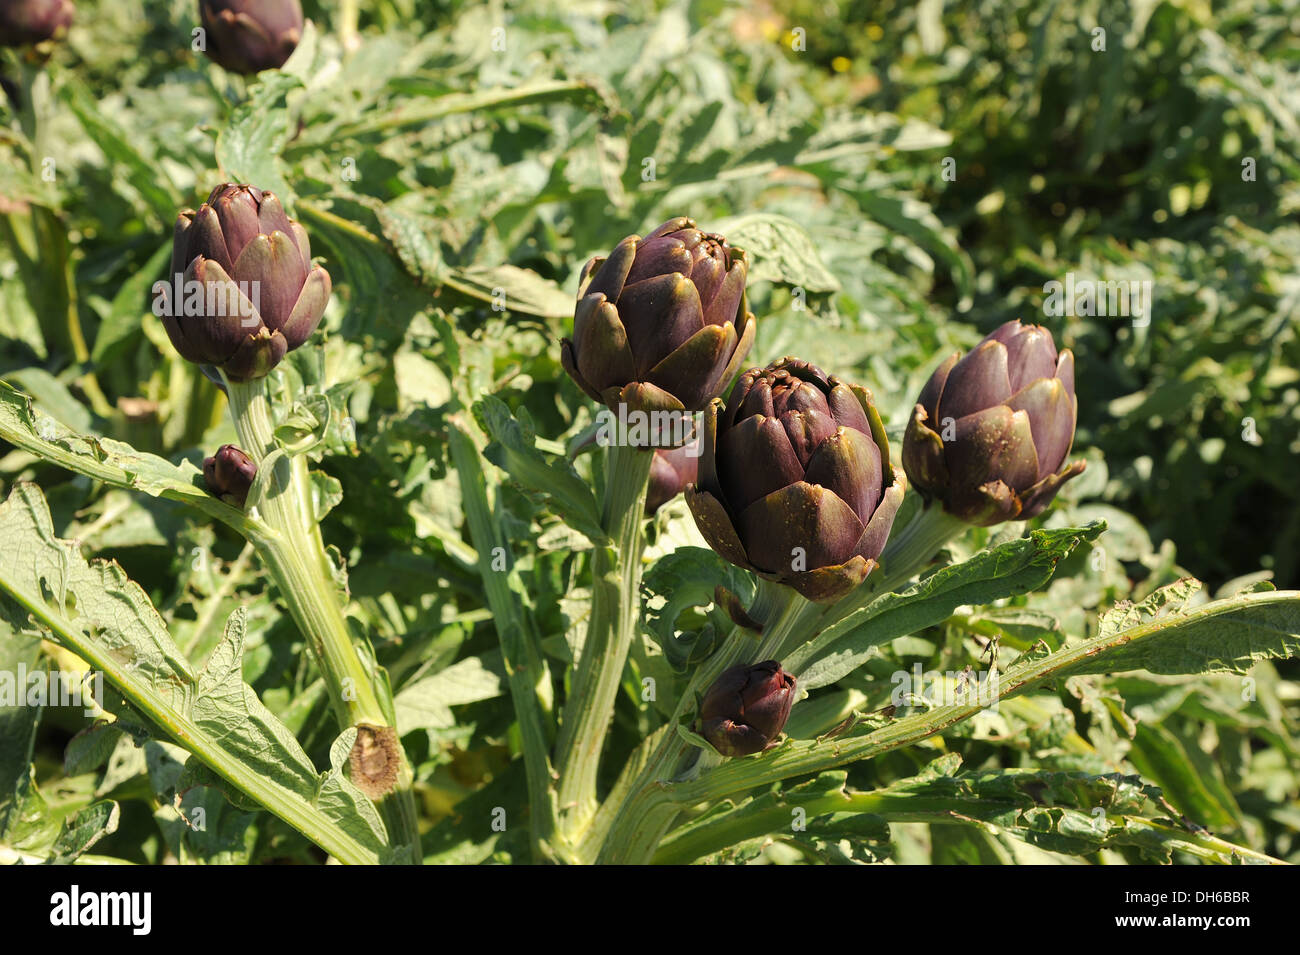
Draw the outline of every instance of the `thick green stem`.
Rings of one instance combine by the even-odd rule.
[[[550,841],[556,825],[551,794],[551,769],[548,758],[553,723],[549,711],[551,678],[539,648],[535,626],[510,583],[509,573],[514,560],[487,498],[478,450],[464,422],[454,418],[449,427],[449,447],[461,485],[463,506],[491,614],[498,633],[510,691],[521,734],[525,774],[528,786],[534,861],[542,861],[554,856]]]
[[[868,581],[876,593],[891,591],[908,580],[928,565],[945,544],[965,532],[970,527],[966,523],[946,513],[937,502],[924,505],[906,526],[892,535],[881,557],[881,568]]]
[[[943,545],[966,530],[967,525],[947,514],[937,504],[924,507],[890,541],[881,558],[881,568],[851,595],[827,607],[808,602],[791,590],[761,579],[751,616],[767,625],[759,638],[737,627],[721,648],[698,669],[679,702],[671,722],[678,722],[695,699],[728,667],[748,656],[754,661],[772,658],[780,660],[827,626],[912,578],[932,560]],[[682,807],[669,805],[661,796],[662,786],[672,780],[691,779],[723,762],[722,757],[693,749],[673,731],[661,737],[629,791],[630,796],[621,807],[605,809],[596,826],[608,831],[607,844],[600,849],[601,862],[646,862],[679,815]]]
[[[309,479],[305,463],[294,462],[282,454],[270,457],[277,450],[269,404],[262,379],[249,382],[226,382],[231,411],[243,450],[262,468],[273,467],[272,475],[259,475],[259,484],[265,481],[265,492],[248,505],[259,509],[261,517],[279,536],[256,541],[258,552],[279,585],[282,596],[316,660],[329,689],[329,700],[341,727],[364,724],[381,728],[393,725],[391,692],[385,682],[372,673],[357,651],[342,610],[337,587],[312,509]],[[398,741],[396,745],[399,770],[394,788],[377,802],[385,820],[393,845],[406,848],[412,862],[420,861],[417,813],[412,788],[413,774]]]
[[[972,816],[988,819],[1001,804],[983,798],[973,807],[964,804],[962,798],[920,796],[904,793],[872,792],[839,792],[789,799],[761,812],[735,815],[698,828],[685,827],[666,840],[654,857],[654,864],[688,864],[708,854],[754,839],[781,832],[790,825],[792,806],[802,808],[807,819],[834,813],[870,814],[895,823],[918,822],[933,825],[975,825]],[[1204,833],[1188,831],[1165,822],[1120,814],[1106,816],[1134,842],[1140,841],[1139,833],[1147,832],[1176,848],[1213,863],[1230,864],[1238,857],[1266,864],[1284,864],[1279,860]],[[1011,818],[1024,806],[1008,800],[1004,811]],[[1129,844],[1128,839],[1119,838],[1115,845]]]
[[[723,760],[715,753],[704,753],[677,734],[673,728],[724,670],[739,663],[781,658],[790,645],[806,639],[828,608],[808,601],[790,588],[760,578],[758,592],[748,615],[764,624],[761,635],[737,626],[723,645],[698,668],[679,699],[668,728],[629,791],[631,795],[617,810],[614,818],[600,821],[609,827],[609,836],[600,851],[599,861],[614,863],[636,863],[649,861],[659,843],[675,821],[682,807],[665,803],[657,794],[663,783],[684,776],[692,778]]]
[[[592,603],[585,640],[565,708],[557,750],[557,764],[560,773],[559,800],[561,831],[570,845],[577,842],[597,811],[596,785],[601,755],[630,646],[636,633],[639,614],[645,500],[653,452],[628,445],[621,434],[609,450],[601,521],[612,546],[596,546],[593,561]]]

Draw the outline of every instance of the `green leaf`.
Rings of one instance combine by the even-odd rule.
[[[436,237],[435,224],[423,217],[387,204],[375,208],[375,213],[383,235],[390,243],[406,270],[423,285],[432,288],[437,287],[444,279],[446,269]]]
[[[201,675],[196,675],[173,642],[146,594],[114,562],[86,562],[74,544],[56,538],[47,504],[35,485],[18,484],[0,507],[0,590],[7,596],[0,604],[13,624],[26,628],[33,623],[96,669],[140,711],[208,768],[343,861],[377,862],[387,840],[373,805],[334,770],[321,779],[295,739],[268,711],[240,676],[246,612],[241,607],[229,619],[224,636]]]
[[[451,269],[441,278],[444,284],[477,301],[488,304],[496,311],[518,312],[545,318],[565,319],[572,316],[574,308],[574,297],[549,280],[532,271],[507,264],[488,267],[475,267],[467,269]]]
[[[342,484],[338,479],[321,471],[313,470],[309,474],[311,484],[312,508],[317,522],[322,522],[328,513],[343,500]]]
[[[114,120],[103,113],[100,105],[87,87],[79,82],[69,82],[63,87],[62,96],[69,108],[81,123],[89,138],[103,151],[109,162],[120,166],[125,173],[124,179],[144,200],[158,222],[170,227],[179,209],[178,191],[162,168],[149,156],[142,155],[128,132]]]
[[[6,382],[24,390],[33,400],[39,411],[51,416],[56,420],[74,430],[85,431],[92,427],[93,417],[91,412],[73,396],[64,383],[44,369],[37,367],[29,367],[9,372],[5,375]]]
[[[925,203],[908,197],[893,196],[862,190],[856,195],[864,213],[884,225],[907,237],[929,253],[939,258],[949,267],[953,282],[961,298],[957,305],[959,312],[969,308],[973,277],[973,267],[969,257],[956,241],[954,233],[944,225]]]
[[[227,180],[250,184],[275,194],[287,208],[292,206],[294,194],[284,177],[280,156],[289,140],[291,131],[291,118],[286,104],[288,93],[303,86],[302,81],[294,75],[280,71],[262,73],[259,82],[250,90],[248,99],[237,107],[230,119],[219,131],[215,150],[217,162]]]
[[[92,725],[76,734],[66,747],[64,757],[64,771],[67,776],[72,776],[98,769],[108,761],[119,741],[123,738],[125,731],[121,726],[101,720],[97,720]]]
[[[136,450],[129,445],[109,438],[81,434],[68,428],[48,415],[34,410],[31,397],[0,381],[0,438],[45,460],[104,483],[186,503],[244,533],[257,533],[261,526],[248,520],[244,513],[212,496],[203,488],[201,471],[189,462],[177,466],[158,456]]]
[[[4,834],[16,820],[27,795],[34,742],[41,712],[41,707],[21,705],[0,706],[0,835]],[[25,693],[25,687],[18,683],[19,666],[30,672],[36,669],[40,648],[40,639],[20,633],[0,623],[0,630],[10,631],[0,636],[0,671],[13,685],[14,693]]]
[[[737,861],[747,855],[746,844],[755,839],[776,839],[796,844],[819,861],[834,863],[869,863],[881,861],[889,855],[890,830],[888,824],[877,815],[834,811],[834,806],[851,807],[846,787],[847,773],[838,771],[824,773],[796,786],[775,785],[766,793],[734,803],[720,803],[669,834],[654,857],[655,864],[681,864],[698,860],[708,862]]]
[[[112,801],[103,801],[92,804],[67,820],[52,848],[51,862],[57,864],[70,863],[104,837],[116,831],[120,820],[120,809],[117,803]]]
[[[1154,608],[1163,606],[1169,595],[1157,593],[1137,608],[1137,617],[1127,619],[1124,629],[1113,629],[1076,647],[1070,647],[1053,656],[1068,655],[1069,662],[1052,676],[1121,672],[1140,669],[1159,674],[1222,673],[1245,673],[1257,659],[1290,657],[1300,652],[1300,592],[1290,591],[1248,592],[1155,617]],[[1080,648],[1104,648],[1106,652],[1078,657]]]
[[[1241,824],[1240,810],[1224,783],[1216,763],[1199,748],[1194,740],[1188,745],[1167,727],[1142,721],[1138,723],[1128,758],[1143,776],[1159,785],[1171,804],[1190,820],[1217,831],[1238,830]]]
[[[879,645],[943,622],[961,605],[981,605],[1036,589],[1050,579],[1057,564],[1083,542],[1095,540],[1105,529],[1104,523],[1095,522],[1085,527],[1031,531],[1030,535],[981,552],[968,561],[939,570],[901,592],[885,594],[834,625],[790,655],[786,667],[798,677],[802,688],[810,690],[836,682],[874,655]]]
[[[501,682],[498,675],[485,667],[479,657],[468,657],[438,672],[407,685],[396,695],[395,702],[399,730],[402,735],[417,729],[448,728],[456,723],[449,707],[494,698],[502,694]]]
[[[108,308],[108,312],[100,322],[91,353],[91,361],[99,366],[114,362],[142,331],[144,303],[152,301],[150,291],[156,276],[169,266],[172,253],[172,242],[170,238],[160,246],[144,265],[120,285]]]
[[[823,262],[814,242],[802,226],[787,217],[773,214],[752,214],[727,219],[712,225],[715,230],[726,236],[729,244],[746,252],[750,261],[749,282],[768,280],[802,288],[808,293],[831,293],[840,291],[840,283]]]
[[[542,498],[572,527],[589,537],[593,542],[604,543],[607,537],[601,526],[596,499],[589,486],[563,458],[549,458],[535,447],[535,436],[529,423],[516,418],[505,403],[489,394],[474,404],[473,411],[476,419],[491,441],[483,453],[487,459],[501,468],[524,490]]]
[[[293,455],[304,453],[315,447],[323,440],[331,419],[330,401],[325,394],[311,394],[300,400],[296,400],[282,422],[275,427],[274,436]]]
[[[645,575],[642,584],[642,609],[648,630],[675,671],[682,672],[708,657],[730,630],[726,620],[711,621],[696,629],[678,626],[683,612],[713,603],[717,587],[721,586],[738,596],[745,607],[752,602],[754,587],[753,577],[723,560],[712,549],[688,546],[679,548],[655,562]]]

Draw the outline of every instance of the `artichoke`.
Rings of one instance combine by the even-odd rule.
[[[1085,469],[1082,460],[1061,467],[1072,445],[1077,416],[1073,355],[1068,348],[1058,353],[1050,331],[1039,326],[1024,326],[1014,319],[989,334],[967,355],[954,354],[937,369],[923,389],[906,430],[902,458],[908,478],[928,498],[941,500],[946,512],[966,522],[983,526],[1036,516],[1048,505],[1062,485]]]
[[[219,367],[231,380],[242,381],[265,376],[288,352],[302,345],[318,326],[331,292],[331,278],[321,266],[312,266],[307,232],[287,215],[274,195],[251,186],[225,184],[216,188],[198,211],[184,210],[178,218],[175,229],[172,265],[172,287],[162,282],[155,286],[155,307],[175,348],[187,361]]]
[[[740,757],[758,753],[775,745],[795,700],[796,679],[784,670],[777,661],[770,660],[756,664],[735,666],[723,672],[707,691],[701,703],[701,733],[723,756]]]
[[[643,239],[635,235],[623,239],[607,258],[592,258],[583,271],[572,338],[562,342],[562,364],[570,376],[591,397],[617,411],[620,404],[639,411],[698,411],[725,389],[753,344],[756,323],[744,297],[748,262],[743,251],[730,247],[723,236],[700,232],[690,218],[679,217],[664,223]]]
[[[695,447],[688,445],[682,447],[655,451],[651,466],[645,510],[646,516],[652,516],[658,509],[681,493],[687,485],[695,482],[698,474],[699,456]]]
[[[206,486],[213,495],[237,507],[243,508],[258,469],[253,461],[236,445],[227,444],[220,447],[215,455],[204,459],[203,472]]]
[[[250,74],[282,66],[295,49],[302,35],[304,20],[299,0],[199,0],[200,17],[206,32],[205,54],[222,67],[235,73]]]
[[[71,0],[0,0],[0,46],[18,47],[50,40],[70,26],[74,16],[74,6]]]
[[[891,467],[885,431],[868,390],[842,383],[806,361],[786,357],[765,369],[751,369],[742,375],[723,411],[717,401],[707,408],[698,482],[687,489],[686,498],[700,531],[712,548],[731,563],[793,587],[810,600],[835,601],[868,577],[884,547],[903,497],[904,483]]]

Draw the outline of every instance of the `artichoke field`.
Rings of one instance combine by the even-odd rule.
[[[316,0],[0,0],[0,862],[15,864],[1243,864],[1300,863],[1300,292],[1298,23],[1287,4],[884,3],[320,2]]]

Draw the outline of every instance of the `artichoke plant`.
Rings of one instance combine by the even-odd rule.
[[[299,0],[200,0],[199,7],[201,21],[206,32],[205,54],[222,67],[235,73],[250,74],[282,66],[295,49],[302,35],[304,20]]]
[[[71,0],[0,0],[0,46],[18,47],[50,40],[70,26],[74,16],[74,6]]]
[[[1012,320],[992,332],[964,357],[954,354],[937,369],[922,390],[905,433],[902,460],[909,479],[926,497],[940,500],[946,512],[969,523],[986,526],[1013,519],[1026,519],[1041,513],[1064,483],[1085,470],[1082,460],[1062,467],[1073,441],[1077,416],[1073,355],[1067,348],[1058,353],[1049,330]]]
[[[203,465],[203,474],[207,488],[215,496],[237,507],[243,508],[257,472],[256,464],[238,446],[227,444],[220,447],[215,455],[205,458]]]
[[[686,486],[697,481],[699,456],[697,447],[688,445],[677,448],[655,450],[651,468],[645,510],[647,516],[653,515],[658,509],[681,493]]]
[[[745,285],[748,266],[744,251],[732,248],[722,236],[699,231],[691,218],[679,217],[664,223],[644,238],[628,235],[606,258],[594,257],[583,270],[572,339],[562,342],[562,366],[591,398],[617,410],[620,404],[639,411],[698,411],[728,385],[752,346],[757,322],[747,308]]]
[[[835,601],[867,577],[883,550],[902,499],[905,485],[890,465],[887,438],[869,392],[860,387],[847,385],[804,360],[784,358],[765,369],[751,369],[742,375],[723,410],[716,401],[707,410],[698,482],[685,492],[698,528],[712,548],[731,563],[790,586],[811,600]]]
[[[737,665],[723,672],[707,691],[701,703],[700,732],[723,756],[733,757],[752,755],[774,746],[786,722],[795,699],[796,678],[785,671],[777,661],[770,660],[751,665]]]
[[[318,326],[331,293],[331,278],[321,266],[312,267],[309,240],[302,226],[289,218],[274,195],[251,186],[227,184],[216,187],[198,211],[184,210],[176,220],[170,286],[159,282],[155,307],[175,348],[186,360],[219,368],[233,381],[243,381],[265,376],[288,352],[302,345]]]

